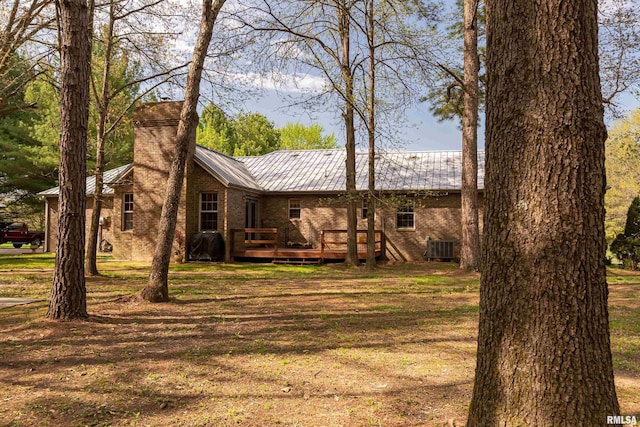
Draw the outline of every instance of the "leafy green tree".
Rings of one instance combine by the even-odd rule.
[[[298,122],[289,122],[283,127],[279,129],[281,137],[280,149],[292,150],[305,149],[332,149],[338,146],[333,133],[329,135],[323,135],[324,129],[320,124],[312,124],[307,126]]]
[[[208,104],[201,113],[196,135],[196,143],[228,155],[233,155],[236,144],[236,138],[233,124],[233,120],[228,117],[224,111],[214,104]]]
[[[279,149],[281,145],[281,139],[280,132],[271,121],[261,113],[253,112],[249,113],[241,112],[234,117],[229,118],[224,111],[214,104],[209,104],[202,112],[196,134],[196,140],[197,144],[210,148],[227,155],[234,156],[255,156],[265,154]]]
[[[280,146],[280,142],[281,138],[280,133],[275,127],[274,123],[268,120],[264,115],[254,112],[249,113],[241,112],[236,117],[234,123],[234,132],[237,141],[234,150],[233,156],[255,156],[265,154],[277,150]]]
[[[50,0],[4,0],[0,5],[0,81],[0,117],[9,114],[17,109],[34,106],[29,104],[24,104],[22,95],[24,86],[38,76],[42,69],[47,67],[48,58],[54,50],[49,41],[52,25],[56,20],[54,1]],[[24,67],[25,62],[19,59],[19,55],[30,58],[28,66]],[[38,47],[29,49],[30,44]]]
[[[610,243],[624,229],[627,209],[633,198],[640,194],[640,147],[638,143],[640,139],[640,108],[625,118],[617,121],[610,130],[606,144],[606,168],[608,189],[605,196],[605,204],[606,210],[605,229],[607,239]]]

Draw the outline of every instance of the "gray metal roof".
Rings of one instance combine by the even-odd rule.
[[[114,192],[113,188],[108,185],[115,183],[131,170],[133,164],[128,164],[104,172],[103,194],[113,194]],[[86,195],[93,195],[95,190],[95,176],[86,177]],[[37,193],[41,196],[58,196],[60,187],[56,187]]]
[[[345,171],[346,151],[341,149],[323,150],[280,150],[260,156],[233,158],[201,146],[197,146],[194,158],[197,163],[226,186],[232,185],[262,192],[340,192],[345,190],[346,184]],[[396,152],[381,152],[376,155],[376,189],[386,191],[459,190],[461,186],[461,151],[411,152]],[[356,153],[356,186],[358,190],[366,190],[368,181],[367,153]],[[132,168],[132,163],[105,172],[104,194],[113,194],[113,189],[107,184],[112,184],[123,178]],[[478,151],[478,189],[484,189],[484,172],[485,160],[484,151]],[[86,178],[87,195],[93,194],[95,186],[95,176]],[[51,196],[59,194],[59,186],[39,193],[43,196]]]
[[[335,192],[342,191],[346,188],[345,168],[346,152],[342,150],[280,150],[262,156],[238,158],[266,191],[273,192]],[[440,151],[438,152],[380,152],[376,157],[376,186],[377,190],[394,191],[435,190],[459,190],[461,186],[461,151]],[[358,190],[366,190],[368,181],[367,153],[356,153],[356,186]],[[478,153],[479,170],[478,175],[478,188],[484,188],[484,151]]]
[[[255,179],[242,162],[213,150],[198,145],[196,148],[194,158],[197,163],[211,174],[221,181],[226,186],[233,185],[259,191],[263,191],[262,187]]]

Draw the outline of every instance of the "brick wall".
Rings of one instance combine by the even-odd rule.
[[[239,240],[243,240],[241,232],[236,236],[231,235],[230,230],[245,228],[246,220],[246,199],[250,197],[258,200],[258,210],[262,202],[262,197],[253,192],[238,188],[230,187],[227,191],[225,220],[225,248],[226,252],[225,257],[226,261],[230,259],[231,244],[231,240],[235,237]],[[262,214],[258,211],[257,227],[261,227],[261,220]],[[265,236],[265,238],[271,239],[271,236]]]
[[[396,208],[392,199],[387,199],[377,205],[376,228],[384,231],[386,239],[386,257],[391,260],[402,261],[412,261],[421,260],[425,249],[427,237],[438,240],[459,240],[461,236],[460,203],[460,193],[453,193],[440,197],[420,197],[415,199],[414,218],[415,229],[407,230],[399,230],[396,226]],[[314,247],[320,247],[320,234],[323,229],[346,229],[346,202],[336,195],[314,196],[281,196],[263,196],[261,207],[261,222],[263,227],[275,227],[279,229],[278,241],[279,246],[285,246],[287,242],[310,244]],[[301,219],[289,219],[289,202],[291,198],[299,199],[301,207]],[[367,220],[361,218],[361,209],[359,205],[358,210],[358,229],[363,230],[367,229]]]
[[[46,235],[45,238],[45,247],[48,252],[55,252],[57,247],[58,235],[59,218],[58,201],[58,197],[47,197],[46,210],[47,208],[47,224],[45,224]],[[101,210],[101,217],[106,218],[113,215],[113,198],[109,195],[104,195],[103,206]],[[93,196],[87,196],[85,218],[86,236],[88,236],[90,229],[91,217],[93,210]],[[113,231],[113,227],[106,228],[102,228],[102,239],[112,240],[114,235]],[[88,237],[85,237],[85,245],[88,238]]]
[[[346,229],[346,203],[334,195],[320,196],[311,196],[307,195],[299,196],[294,195],[290,196],[263,196],[261,207],[261,223],[264,228],[278,228],[278,245],[282,247],[286,246],[287,242],[305,244],[310,244],[314,247],[320,247],[320,234],[323,229]],[[299,199],[301,210],[300,219],[289,219],[289,199]]]
[[[47,197],[46,199],[45,210],[47,208],[45,229],[46,233],[45,238],[45,250],[49,252],[55,252],[58,238],[59,210],[58,197]]]
[[[185,204],[186,208],[185,213],[185,235],[187,240],[194,234],[200,231],[200,197],[201,193],[216,193],[218,202],[218,226],[217,230],[225,236],[224,232],[225,228],[226,214],[226,187],[193,161],[189,163],[187,170],[187,183],[185,195]]]
[[[133,230],[123,231],[123,208],[124,194],[133,193],[133,184],[119,186],[115,187],[112,220],[113,239],[111,242],[113,246],[113,257],[116,259],[132,259],[132,244]],[[133,217],[135,222],[136,211],[134,207]]]
[[[135,140],[134,157],[134,167],[135,173],[133,182],[134,204],[133,227],[131,247],[131,260],[148,261],[152,259],[159,228],[159,221],[164,200],[169,172],[175,146],[175,139],[182,106],[182,102],[160,102],[140,105],[134,113],[134,136]],[[181,202],[176,226],[176,230],[185,230],[185,204]],[[185,196],[186,186],[183,186],[182,201]],[[192,153],[195,148],[195,141],[193,141]]]
[[[112,227],[102,236],[113,244],[115,258],[148,261],[152,259],[173,151],[182,102],[161,102],[141,105],[134,114],[134,127],[135,139],[133,180],[131,185],[119,185],[110,203],[106,202],[103,217],[112,216]],[[227,188],[190,159],[186,171],[186,183],[183,187],[176,228],[183,233],[186,239],[199,230],[199,205],[201,192],[216,192],[218,196],[218,229],[224,236],[227,250],[226,259],[230,258],[230,229],[245,227],[245,203],[248,196],[259,200],[258,227],[278,228],[278,245],[283,248],[288,242],[320,246],[321,231],[327,229],[346,229],[346,201],[334,194],[324,195],[263,195],[237,188]],[[415,199],[414,229],[398,230],[396,226],[396,207],[388,197],[379,205],[375,227],[384,231],[386,238],[386,258],[393,260],[406,261],[421,260],[428,236],[434,239],[459,240],[461,232],[460,209],[460,193],[452,193],[438,197],[420,197]],[[48,250],[54,250],[57,232],[57,198],[48,198]],[[122,232],[122,214],[123,194],[132,192],[134,197],[133,230]],[[300,199],[300,219],[289,219],[289,199]],[[360,206],[358,212],[358,229],[366,229],[366,219],[362,219]],[[195,142],[190,149],[195,151]],[[90,208],[86,212],[89,218]]]

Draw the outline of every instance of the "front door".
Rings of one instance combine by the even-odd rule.
[[[246,199],[245,220],[245,228],[257,228],[258,220],[258,199],[248,198]],[[247,233],[249,234],[245,237],[249,240],[255,240],[255,233]]]

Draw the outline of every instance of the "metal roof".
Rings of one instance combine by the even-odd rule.
[[[262,156],[238,158],[266,191],[273,192],[335,192],[342,191],[346,188],[345,168],[346,154],[345,150],[280,150]],[[376,155],[376,189],[386,191],[453,190],[459,190],[461,186],[461,151],[439,151],[437,152],[381,152]],[[368,153],[356,153],[356,186],[358,190],[366,190],[368,182]],[[478,188],[484,188],[484,151],[479,151],[478,156]]]
[[[345,169],[346,153],[344,149],[319,150],[280,150],[260,156],[233,158],[201,146],[196,146],[194,159],[197,163],[226,186],[231,185],[261,192],[340,192],[346,189]],[[386,191],[461,190],[461,151],[405,152],[379,152],[376,156],[376,189]],[[368,182],[368,153],[356,153],[356,186],[358,190],[366,190]],[[126,175],[132,168],[132,163],[105,172],[104,194],[113,194],[113,189],[107,184],[113,184]],[[484,151],[478,151],[478,189],[484,189],[484,174],[485,158]],[[87,195],[93,194],[95,186],[95,176],[86,178]],[[39,193],[43,196],[58,195],[59,186]]]
[[[132,169],[132,165],[131,163],[104,172],[103,194],[113,194],[115,190],[107,184],[114,184]],[[86,195],[93,195],[95,190],[95,176],[86,177]],[[58,196],[60,187],[56,187],[37,193],[41,196]]]
[[[233,185],[259,191],[263,191],[262,187],[255,179],[242,162],[218,152],[198,145],[196,148],[194,158],[197,163],[211,174],[221,181],[226,186]]]

